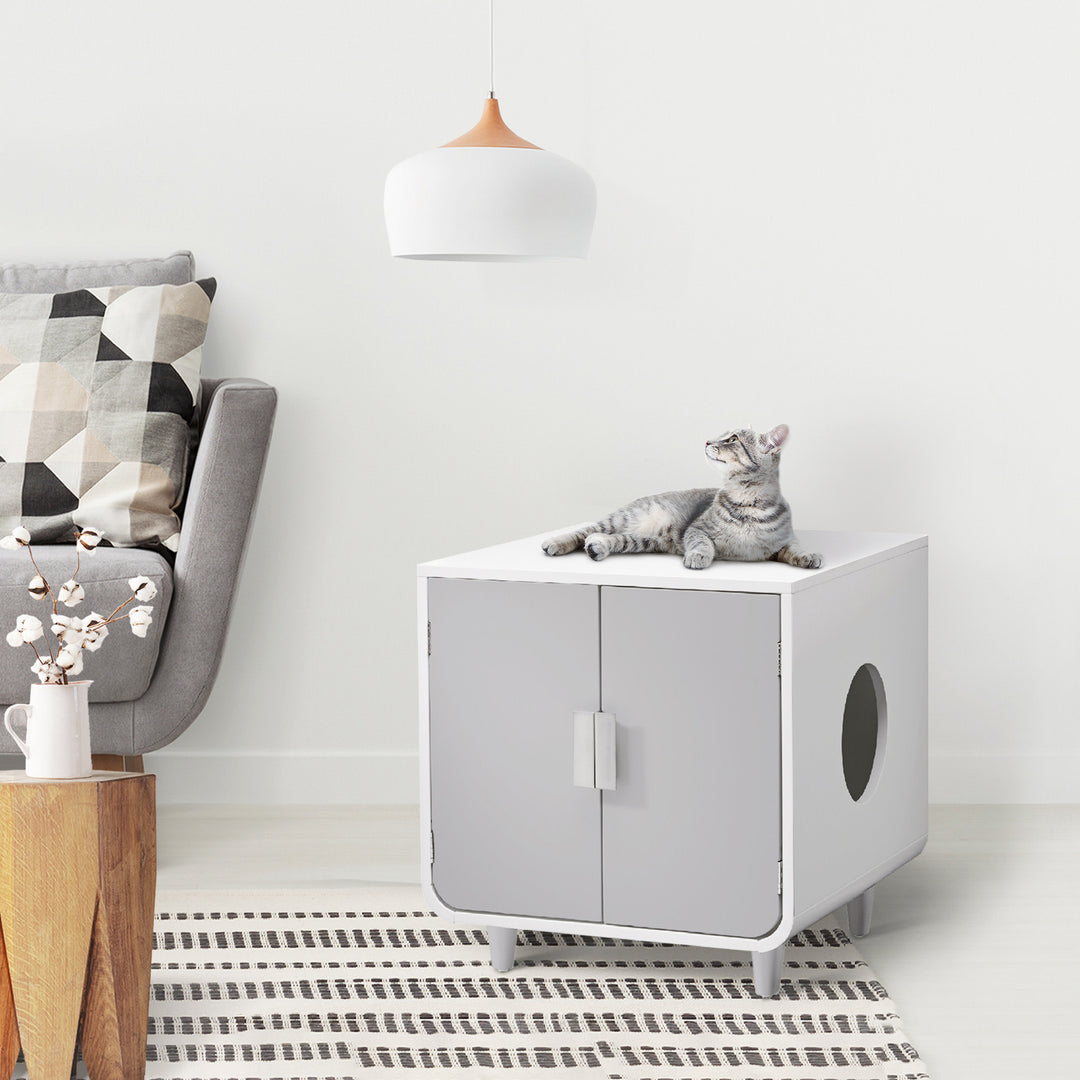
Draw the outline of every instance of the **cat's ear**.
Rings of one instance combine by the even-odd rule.
[[[758,438],[762,448],[767,454],[775,454],[779,452],[787,438],[789,434],[789,427],[785,424],[780,424]]]

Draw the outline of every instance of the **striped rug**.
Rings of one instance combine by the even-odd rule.
[[[925,1079],[928,1075],[904,1034],[893,1003],[834,918],[803,932],[788,947],[780,998],[765,1002],[754,997],[748,954],[529,931],[519,936],[516,967],[503,975],[490,969],[484,929],[451,925],[428,912],[418,887],[371,886],[356,890],[219,893],[162,893],[158,895],[147,1077],[216,1080],[405,1076],[428,1069],[466,1078],[500,1073],[628,1080],[784,1080]]]

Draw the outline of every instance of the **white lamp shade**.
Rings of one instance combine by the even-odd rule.
[[[596,212],[596,188],[589,174],[574,163],[545,150],[497,146],[457,146],[430,150],[398,163],[387,176],[384,201],[385,215],[392,256],[416,259],[490,261],[562,257],[585,258]]]

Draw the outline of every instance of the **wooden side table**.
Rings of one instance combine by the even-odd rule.
[[[97,771],[90,778],[68,781],[31,779],[23,772],[0,772],[0,1079],[10,1077],[21,1045],[31,1080],[68,1080],[78,1036],[90,1078],[130,1080],[144,1076],[149,1001],[156,869],[155,776]]]

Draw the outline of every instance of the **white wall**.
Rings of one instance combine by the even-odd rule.
[[[205,360],[208,373],[260,376],[280,388],[280,414],[258,523],[221,678],[206,712],[188,733],[153,761],[166,800],[409,801],[415,798],[414,563],[586,518],[650,490],[709,483],[701,442],[729,425],[789,423],[793,431],[782,474],[798,527],[928,531],[932,545],[932,795],[939,801],[1080,801],[1075,410],[1080,239],[1076,4],[945,0],[932,3],[568,0],[497,4],[497,90],[510,127],[589,168],[600,190],[593,254],[587,262],[513,266],[394,263],[387,255],[381,207],[384,174],[399,159],[452,138],[473,124],[486,91],[486,5],[480,0],[311,0],[303,4],[192,1],[180,7],[142,3],[15,5],[5,16],[5,62],[0,68],[0,262],[154,254],[188,246],[219,283]]]

